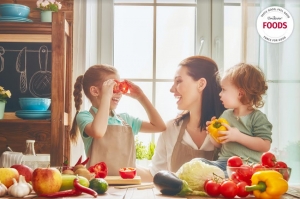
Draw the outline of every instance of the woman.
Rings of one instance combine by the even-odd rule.
[[[152,161],[152,164],[149,169],[138,166],[138,175],[140,175],[143,181],[152,181],[154,175],[161,170],[168,170],[175,172],[185,163],[197,157],[205,158],[209,160],[213,160],[217,158],[217,153],[206,132],[206,121],[210,121],[213,116],[219,116],[224,111],[224,107],[221,102],[219,96],[221,89],[219,85],[218,74],[218,69],[216,63],[210,58],[202,56],[193,56],[187,58],[180,62],[179,67],[174,78],[174,83],[170,90],[178,100],[177,103],[177,108],[180,110],[185,110],[176,118],[168,122],[166,131],[160,135]]]

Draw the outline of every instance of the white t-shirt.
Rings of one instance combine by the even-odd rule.
[[[153,177],[157,172],[158,172],[162,170],[171,170],[171,159],[174,147],[178,138],[181,126],[183,121],[182,120],[178,126],[177,127],[173,120],[172,120],[168,122],[166,126],[167,126],[166,131],[161,133],[158,139],[156,147],[155,152],[152,158],[152,162],[150,165],[150,171]],[[190,146],[194,149],[197,150],[212,151],[214,150],[214,146],[211,142],[209,138],[209,136],[207,136],[199,150],[187,131],[185,130],[183,137],[182,143]]]

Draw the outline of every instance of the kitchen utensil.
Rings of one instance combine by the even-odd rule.
[[[13,4],[8,3],[4,4],[0,4],[0,15],[3,16],[20,17],[22,17],[27,18],[30,12],[30,8],[27,6],[19,4]]]
[[[119,184],[117,185],[126,185],[141,184],[141,177],[139,176],[135,176],[135,178],[131,179],[124,179],[119,176],[106,176],[105,179],[109,185],[113,184],[115,185]]]
[[[4,70],[4,58],[1,56],[5,53],[5,49],[1,46],[0,47],[0,61],[1,59],[0,68],[0,72]]]
[[[51,103],[51,99],[47,98],[33,98],[25,97],[23,98],[19,98],[19,103],[22,110],[35,110],[46,111],[49,107]]]
[[[50,119],[51,117],[51,111],[38,111],[30,110],[32,111],[26,110],[18,110],[20,111],[16,111],[15,114],[18,117],[22,119],[34,119],[38,120],[43,119]]]
[[[17,57],[16,64],[16,70],[19,74],[20,72],[20,89],[21,93],[25,93],[27,90],[27,83],[26,66],[26,51],[27,47],[24,47],[19,53]]]
[[[29,89],[32,95],[33,95],[36,97],[50,97],[51,93],[51,72],[49,71],[47,71],[48,51],[48,50],[47,46],[41,46],[39,50],[39,61],[40,71],[37,72],[31,77],[29,85]]]

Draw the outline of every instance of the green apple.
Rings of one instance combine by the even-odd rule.
[[[62,178],[61,174],[58,169],[49,167],[51,168],[37,168],[33,171],[32,178],[32,186],[37,195],[44,194],[51,194],[59,191],[62,184]]]

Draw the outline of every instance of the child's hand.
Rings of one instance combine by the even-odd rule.
[[[113,93],[113,88],[116,83],[113,79],[109,79],[105,81],[102,86],[102,96],[105,96],[109,98],[110,99],[112,97]]]
[[[238,139],[237,138],[241,133],[237,128],[229,126],[228,124],[223,123],[221,124],[227,128],[227,131],[219,131],[219,134],[223,134],[221,135],[223,136],[219,137],[219,141],[220,139],[222,144],[223,144],[227,142],[234,142]]]
[[[124,95],[129,96],[133,98],[138,100],[140,98],[143,96],[144,96],[144,94],[140,87],[128,80],[124,80],[129,86],[129,92],[124,94]]]

